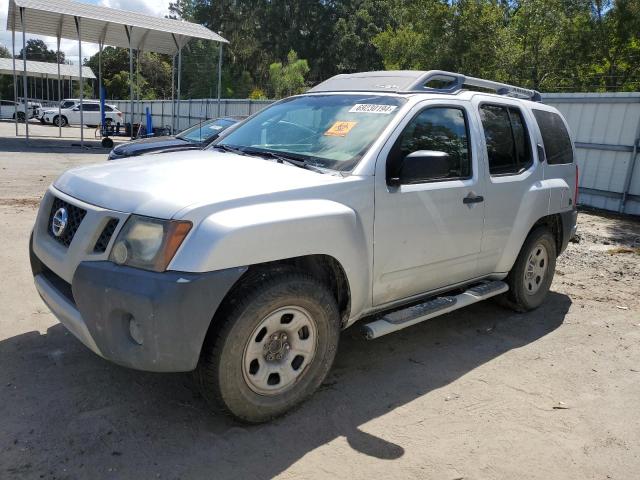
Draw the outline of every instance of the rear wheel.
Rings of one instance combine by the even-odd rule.
[[[53,119],[53,121],[54,125],[64,127],[68,124],[66,117],[62,116],[61,117],[56,115]]]
[[[311,277],[300,273],[282,273],[263,279],[257,284],[236,293],[226,310],[213,321],[224,321],[207,339],[196,375],[205,397],[223,408],[240,420],[253,423],[264,422],[287,412],[311,395],[325,378],[334,360],[339,336],[339,314],[335,298],[324,285]]]
[[[23,112],[17,112],[17,118],[18,122],[25,122],[25,113]],[[14,114],[14,119],[16,118],[16,114]]]
[[[547,227],[538,227],[529,234],[512,269],[507,278],[509,290],[506,294],[509,306],[518,311],[528,311],[536,308],[542,304],[548,292],[552,282],[555,270],[557,252],[555,239]]]

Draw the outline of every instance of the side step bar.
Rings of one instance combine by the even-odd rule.
[[[389,313],[378,319],[364,325],[364,332],[367,339],[371,340],[447,313],[508,291],[508,285],[502,281],[488,281],[477,284],[458,295],[438,297],[423,303]]]

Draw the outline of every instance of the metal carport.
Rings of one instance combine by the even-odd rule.
[[[23,36],[23,52],[25,47],[25,34],[29,33],[56,37],[59,51],[61,38],[78,39],[79,54],[80,102],[83,98],[82,53],[82,41],[98,44],[100,57],[99,80],[100,89],[102,88],[101,53],[104,45],[129,48],[131,112],[130,116],[131,132],[133,138],[134,109],[133,66],[133,50],[143,50],[171,55],[173,60],[172,71],[175,71],[175,57],[178,56],[178,109],[180,101],[181,69],[182,49],[190,40],[195,38],[219,42],[218,89],[218,99],[220,99],[222,44],[229,41],[202,25],[179,20],[155,17],[139,13],[65,0],[9,0],[7,29],[12,31],[12,45],[15,59],[15,29],[21,29]],[[23,57],[24,69],[23,74],[26,79],[26,58]],[[172,81],[172,105],[174,105],[174,90]],[[175,121],[175,111],[172,107],[172,119]],[[25,135],[28,141],[28,121]],[[83,134],[81,129],[81,145],[83,141]],[[81,125],[83,121],[81,109]]]
[[[73,80],[80,80],[80,72],[72,65],[32,61],[28,60],[26,63],[26,77],[39,78],[47,82],[47,94],[49,94],[49,78],[57,78],[58,81],[66,79]],[[17,87],[15,65],[15,59],[5,58],[0,58],[0,75],[14,75],[14,94],[16,94]],[[89,66],[82,66],[82,78],[95,79],[97,78]],[[16,116],[16,135],[18,134],[17,115]],[[27,100],[25,97],[25,105]],[[16,114],[17,112],[17,104],[16,106]],[[15,98],[16,102],[19,99]]]

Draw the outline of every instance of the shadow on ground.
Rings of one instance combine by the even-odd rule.
[[[84,147],[80,147],[80,139],[62,139],[43,137],[40,138],[31,136],[28,141],[23,137],[15,137],[11,138],[5,137],[0,137],[0,151],[13,152],[25,152],[44,153],[48,152],[63,153],[78,153],[89,154],[93,153],[103,155],[111,150],[101,146],[100,141],[85,138]]]
[[[0,347],[0,478],[140,478],[189,478],[193,477],[259,479],[272,478],[315,449],[339,437],[345,437],[350,447],[367,456],[393,461],[405,455],[404,447],[360,431],[359,426],[448,384],[481,365],[513,349],[535,342],[561,325],[572,301],[566,295],[551,293],[543,308],[527,314],[514,314],[487,301],[368,343],[347,329],[341,339],[340,352],[330,376],[310,401],[288,416],[262,426],[244,426],[207,407],[186,374],[151,374],[128,370],[109,363],[89,352],[59,324],[49,329],[46,335],[33,332],[3,340]]]

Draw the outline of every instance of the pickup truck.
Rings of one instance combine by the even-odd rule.
[[[340,331],[358,322],[367,338],[374,339],[494,296],[521,313],[541,306],[550,287],[558,255],[564,250],[576,230],[577,170],[569,128],[558,110],[542,104],[536,91],[443,71],[390,71],[337,75],[304,93],[278,101],[224,134],[207,150],[179,152],[76,168],[61,175],[43,196],[29,247],[36,289],[54,314],[90,350],[110,361],[130,368],[160,372],[193,371],[206,399],[245,422],[265,422],[288,411],[312,394],[325,378],[337,353]]]

